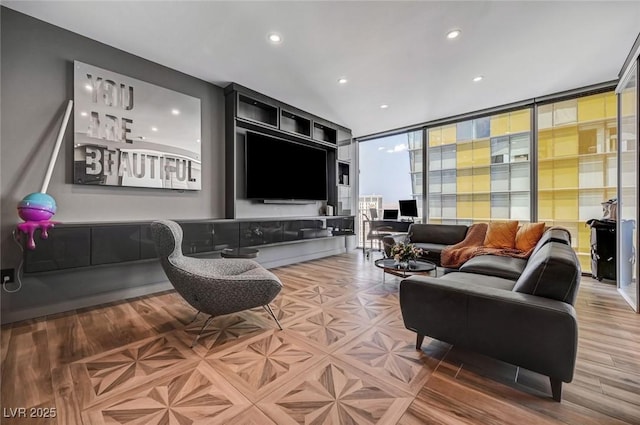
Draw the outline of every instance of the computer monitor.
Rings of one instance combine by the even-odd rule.
[[[410,200],[400,200],[399,203],[400,212],[400,216],[407,217],[418,217],[417,203],[415,199]]]
[[[383,212],[383,220],[397,220],[398,218],[398,210],[396,209],[384,209]]]

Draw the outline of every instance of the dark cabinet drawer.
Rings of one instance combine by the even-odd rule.
[[[121,225],[119,226],[110,226],[92,227],[91,232],[91,265],[96,265],[140,260],[140,225]]]
[[[86,266],[90,266],[91,238],[91,229],[88,227],[79,227],[77,228],[56,228],[49,230],[49,239],[40,239],[40,231],[37,231],[35,236],[37,245],[35,250],[25,250],[25,264],[24,271],[28,273],[59,270],[64,269]]]

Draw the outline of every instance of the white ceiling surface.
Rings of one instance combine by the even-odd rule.
[[[640,29],[640,1],[498,2],[481,1],[465,2],[424,1],[420,2],[299,2],[59,1],[3,1],[4,5],[37,18],[220,86],[235,82],[350,128],[360,136],[615,79]],[[275,31],[283,35],[283,43],[276,46],[267,43],[267,33]],[[463,34],[456,40],[447,40],[445,34],[452,28],[460,28]],[[350,81],[343,86],[336,83],[342,75]],[[471,81],[475,75],[484,75],[484,80],[478,83]],[[389,109],[379,109],[380,104],[389,104]]]

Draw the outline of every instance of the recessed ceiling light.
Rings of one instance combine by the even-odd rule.
[[[480,75],[473,78],[474,83],[475,82],[478,82],[482,80],[483,80],[483,76]]]
[[[196,139],[196,143],[200,143],[202,141],[200,139]]]
[[[80,115],[84,117],[86,117],[88,115],[87,112],[81,112]]]
[[[181,112],[177,109],[172,109],[171,112],[173,115],[179,115],[180,113]]]
[[[155,127],[151,127],[151,130],[155,132],[159,131],[158,130],[158,128],[154,126]]]
[[[460,36],[462,30],[456,29],[449,31],[446,36],[448,40],[449,39],[454,39]]]
[[[341,77],[340,79],[339,77],[338,83],[341,84],[346,84],[348,82],[347,78],[343,77]]]
[[[390,106],[386,104],[382,104],[381,106],[380,104],[380,108],[382,109],[386,109]]]
[[[271,43],[276,44],[278,44],[282,42],[282,36],[276,33],[271,33],[268,35],[268,39]]]
[[[86,90],[88,91],[92,91],[93,89],[91,85],[90,84],[86,84],[85,87]]]

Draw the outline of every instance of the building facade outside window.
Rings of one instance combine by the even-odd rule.
[[[617,118],[616,94],[612,91],[538,106],[538,162],[537,166],[538,200],[538,221],[543,221],[550,226],[556,225],[567,228],[572,233],[572,244],[578,254],[583,272],[591,271],[591,230],[586,224],[587,220],[602,217],[602,208],[601,203],[616,196],[617,180]]]
[[[530,178],[531,108],[489,116],[427,129],[428,147],[428,219],[430,223],[463,224],[511,219],[526,222],[530,221]]]
[[[602,203],[616,196],[617,182],[617,110],[615,93],[611,90],[588,95],[580,94],[554,102],[531,104],[522,108],[435,126],[425,125],[424,129],[359,143],[361,155],[360,214],[367,213],[374,203],[381,218],[383,209],[397,209],[398,199],[417,199],[421,217],[434,224],[469,224],[499,220],[542,221],[551,226],[562,226],[569,230],[584,273],[591,270],[591,251],[590,228],[585,224],[589,219],[602,217]],[[423,197],[427,198],[426,211],[422,213]],[[375,202],[370,198],[372,194],[380,195]],[[425,172],[427,186],[423,186]]]

